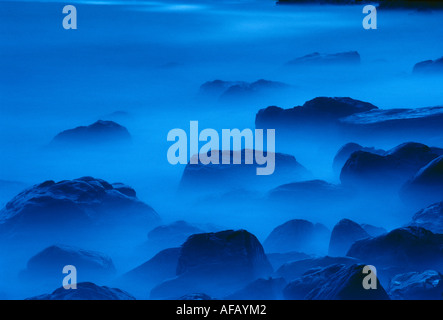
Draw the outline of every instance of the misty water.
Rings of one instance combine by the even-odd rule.
[[[406,207],[396,207],[391,217],[365,208],[346,210],[335,208],[311,214],[306,208],[257,208],[248,203],[232,203],[196,204],[176,194],[185,165],[170,165],[166,156],[171,143],[165,140],[170,129],[179,128],[189,131],[189,121],[198,120],[200,129],[253,128],[257,111],[271,105],[289,109],[319,96],[352,98],[369,102],[383,109],[424,107],[443,105],[441,78],[413,76],[412,69],[417,62],[442,57],[443,51],[443,12],[419,12],[411,10],[378,10],[378,30],[365,30],[362,26],[362,6],[278,6],[272,1],[69,1],[77,7],[78,30],[65,30],[62,26],[64,3],[47,1],[0,1],[0,180],[18,182],[13,188],[1,190],[0,203],[2,207],[23,188],[48,180],[58,181],[92,175],[110,182],[123,182],[136,190],[138,198],[153,207],[165,223],[180,220],[201,224],[210,223],[225,229],[246,229],[263,241],[274,227],[292,218],[301,218],[323,223],[331,229],[339,219],[346,217],[391,229],[407,222],[413,212]],[[100,120],[113,120],[126,127],[132,136],[132,143],[122,149],[86,150],[54,150],[47,148],[54,136],[64,130]],[[249,101],[220,102],[216,99],[202,99],[199,95],[199,85],[215,79],[252,82],[261,79],[283,82],[291,86],[291,90]],[[18,246],[20,253],[1,252],[0,296],[24,298],[41,292],[21,292],[5,279],[24,268],[27,260],[45,246],[23,243]],[[333,152],[319,152],[316,147],[301,149],[276,145],[276,151],[291,154],[317,178],[337,183],[340,179],[332,170]],[[334,53],[358,50],[362,64],[321,68],[309,67],[291,68],[284,64],[290,60],[313,52]],[[113,244],[100,239],[100,245],[89,245],[90,249],[99,249],[113,258],[119,273],[130,270],[153,255],[148,249],[144,255],[128,257],[134,252],[122,252]],[[130,235],[132,245],[142,244],[149,229],[143,233]],[[388,143],[374,147],[388,149],[396,146]],[[433,146],[443,147],[437,140]]]

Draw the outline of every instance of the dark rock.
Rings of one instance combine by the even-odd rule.
[[[381,227],[374,226],[369,224],[361,224],[361,226],[371,237],[375,237],[387,233],[387,230]]]
[[[340,178],[343,184],[362,187],[371,187],[378,186],[398,188],[416,173],[421,168],[439,156],[435,153],[428,146],[418,143],[408,142],[400,145],[388,151],[383,155],[376,154],[364,151],[357,151],[353,153],[346,162],[341,171]]]
[[[342,219],[335,225],[332,231],[329,246],[329,250],[328,254],[332,256],[345,256],[350,247],[355,241],[370,237],[370,236],[360,225],[353,221],[348,219]]]
[[[275,273],[277,276],[282,277],[287,281],[291,281],[295,279],[300,277],[307,272],[314,269],[316,270],[332,265],[336,264],[345,265],[352,265],[358,263],[358,260],[353,258],[347,257],[333,257],[325,256],[325,257],[305,259],[299,261],[289,262],[281,266]]]
[[[428,230],[434,233],[443,234],[443,202],[439,202],[431,205],[423,209],[422,209],[413,216],[412,221],[409,225],[411,226],[420,227]]]
[[[401,191],[402,197],[406,202],[415,204],[422,207],[442,200],[443,194],[443,156],[439,156],[419,170],[412,179],[405,184]]]
[[[96,284],[89,282],[82,282],[77,284],[77,289],[71,289],[67,290],[62,287],[59,288],[50,294],[45,294],[26,299],[27,300],[135,300],[135,298],[128,293],[119,289],[115,288],[111,288],[104,286],[97,286]]]
[[[362,151],[369,152],[373,154],[384,155],[385,151],[380,149],[376,149],[372,147],[364,147],[356,143],[348,143],[343,146],[340,149],[335,156],[333,162],[333,166],[334,172],[340,172],[343,167],[343,166],[352,154],[357,151]]]
[[[21,274],[26,278],[26,281],[42,281],[59,283],[63,268],[67,265],[73,265],[77,269],[78,275],[78,280],[85,281],[102,281],[108,279],[115,274],[116,270],[111,258],[101,253],[63,245],[55,245],[47,248],[35,255],[28,261],[26,270]]]
[[[427,74],[438,73],[443,74],[443,57],[436,60],[428,60],[420,62],[416,64],[415,65],[413,69],[413,73],[420,74]]]
[[[286,281],[282,278],[269,278],[267,279],[258,279],[249,284],[242,289],[235,292],[225,297],[224,299],[229,300],[280,300],[283,298],[282,293],[283,288],[287,285]]]
[[[307,254],[299,252],[288,252],[286,253],[270,253],[266,254],[266,255],[274,270],[276,270],[282,266],[284,264],[290,262],[302,260],[306,259],[311,258],[311,256]]]
[[[261,245],[255,236],[244,230],[233,231],[229,230],[215,233],[206,233],[193,235],[183,244],[177,267],[176,278],[168,280],[157,286],[151,292],[151,297],[157,299],[176,298],[194,292],[204,292],[213,297],[224,296],[229,293],[239,289],[256,278],[269,276],[272,272],[272,267],[268,261]]]
[[[256,161],[253,150],[247,150],[243,149],[238,157],[241,158],[241,164],[233,164],[233,158],[241,151],[236,151],[224,152],[216,150],[211,152],[216,152],[219,160],[219,164],[202,164],[199,160],[199,164],[194,164],[188,163],[184,170],[180,184],[180,189],[184,192],[193,192],[206,193],[223,190],[249,189],[255,189],[266,188],[287,182],[303,180],[311,175],[293,156],[279,153],[275,153],[275,170],[272,175],[257,175],[257,168],[264,167],[267,165],[259,165]],[[230,164],[222,164],[222,156],[230,156]],[[252,159],[252,164],[245,164],[245,159]]]
[[[350,52],[345,52],[330,54],[321,54],[317,52],[312,53],[295,59],[288,62],[287,65],[322,65],[347,64],[360,64],[360,54],[356,51],[348,51]]]
[[[418,227],[407,227],[396,229],[386,234],[377,237],[360,240],[354,243],[349,250],[347,254],[348,256],[357,258],[361,260],[377,267],[376,269],[396,267],[404,272],[420,270],[420,268],[442,270],[443,266],[443,235],[439,234],[435,234],[425,229]]]
[[[127,142],[131,140],[131,136],[126,128],[113,121],[108,121],[98,120],[98,121],[88,126],[80,126],[73,129],[66,130],[56,135],[51,143],[54,145],[73,144],[96,145],[123,142]]]
[[[364,265],[354,265],[348,266],[336,264],[319,270],[307,273],[302,277],[291,282],[284,288],[284,295],[286,299],[292,299],[297,300],[301,299],[310,300],[389,300],[389,297],[377,278],[377,289],[364,289],[363,285],[363,279],[367,276],[363,272]]]
[[[64,180],[59,182],[47,181],[29,188],[15,196],[0,212],[0,227],[4,235],[23,236],[58,234],[64,238],[69,238],[76,235],[84,236],[79,230],[119,227],[130,225],[147,226],[157,223],[159,218],[156,212],[149,206],[137,199],[133,190],[129,187],[118,185],[117,188],[103,180],[90,177],[83,177],[78,179]],[[67,230],[75,230],[75,232],[67,232]]]
[[[392,279],[389,288],[389,295],[396,300],[443,300],[443,276],[439,272],[432,270],[427,270],[423,272],[413,272],[397,275]]]
[[[295,251],[300,251],[306,253],[317,253],[323,251],[322,248],[329,238],[330,232],[324,225],[318,223],[314,225],[314,224],[306,220],[298,219],[293,219],[275,228],[270,234],[264,242],[264,247],[266,252],[273,253],[275,252],[280,253]]]

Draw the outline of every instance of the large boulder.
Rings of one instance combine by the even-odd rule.
[[[383,155],[386,151],[380,149],[376,149],[372,147],[364,147],[356,143],[350,143],[346,144],[341,147],[335,156],[333,162],[333,168],[334,172],[340,173],[343,166],[352,154],[357,151],[362,151],[369,152],[373,154]]]
[[[347,185],[363,187],[380,187],[378,186],[398,188],[417,173],[418,170],[440,155],[424,144],[409,142],[400,145],[388,151],[383,155],[378,154],[365,151],[357,151],[352,154],[346,162],[341,171],[340,178],[343,184]]]
[[[77,179],[55,182],[50,180],[31,187],[18,194],[0,211],[0,228],[3,235],[14,236],[27,236],[31,237],[35,235],[48,236],[52,234],[58,234],[61,239],[80,237],[84,237],[80,230],[118,228],[126,226],[137,226],[144,227],[157,224],[159,220],[158,214],[149,206],[138,199],[133,188],[120,184],[111,184],[103,180],[90,177],[83,177]],[[91,232],[89,236],[95,236]]]
[[[295,65],[300,66],[313,65],[322,66],[329,65],[333,65],[340,64],[338,65],[349,64],[360,64],[360,54],[356,51],[349,51],[347,52],[342,52],[330,54],[323,54],[316,52],[297,58],[287,62],[287,65]]]
[[[427,269],[443,270],[443,234],[435,234],[425,229],[418,227],[406,227],[404,228],[395,229],[388,233],[374,238],[369,238],[357,241],[352,245],[347,254],[348,256],[357,258],[364,262],[375,266],[379,269],[385,269],[384,273],[387,277],[390,273],[397,273]]]
[[[347,219],[342,219],[335,225],[332,231],[330,240],[329,245],[329,250],[328,254],[331,256],[345,256],[348,251],[350,247],[355,241],[371,237],[359,224],[351,220]]]
[[[61,132],[55,136],[51,143],[53,145],[66,145],[70,146],[75,145],[91,145],[95,146],[100,145],[114,145],[117,143],[125,143],[131,141],[131,136],[126,128],[113,121],[103,120],[99,120],[96,122],[87,126],[80,126],[73,129],[66,130]]]
[[[97,286],[96,284],[89,282],[82,282],[77,284],[77,289],[66,289],[61,287],[49,294],[45,294],[26,299],[27,300],[136,300],[133,296],[126,292],[116,288],[110,288],[106,286]]]
[[[27,268],[22,272],[22,276],[26,279],[26,281],[51,283],[52,284],[60,282],[63,268],[67,265],[72,265],[76,268],[78,275],[77,281],[81,282],[90,281],[99,282],[108,280],[115,275],[116,271],[115,267],[110,257],[99,252],[92,251],[64,245],[54,245],[45,249],[38,253],[29,260],[27,264]]]
[[[267,166],[258,164],[255,157],[255,150],[244,150],[238,151],[232,151],[228,152],[215,150],[220,164],[202,164],[200,161],[196,164],[188,163],[185,168],[180,183],[180,189],[184,192],[194,192],[205,193],[223,190],[244,189],[248,190],[255,189],[267,188],[287,182],[303,180],[311,175],[293,156],[279,153],[274,153],[275,161],[275,171],[270,175],[257,175],[257,168]],[[222,164],[222,157],[229,157],[231,164]],[[238,156],[241,160],[241,164],[233,164],[234,157]],[[252,158],[252,164],[246,164],[246,159]],[[272,155],[268,154],[268,160],[270,161]]]
[[[264,247],[267,253],[282,253],[294,251],[298,251],[306,253],[320,253],[324,252],[327,245],[330,234],[329,230],[323,225],[318,223],[314,224],[306,220],[300,219],[293,219],[275,228],[269,235],[264,242]]]
[[[182,246],[176,270],[176,277],[157,286],[151,292],[151,297],[157,299],[177,298],[186,294],[197,292],[203,292],[213,297],[222,297],[242,287],[257,278],[269,276],[272,272],[272,268],[260,243],[255,236],[244,230],[228,230],[215,233],[207,233],[192,235]]]
[[[443,278],[442,274],[434,270],[428,270],[421,272],[412,272],[396,275],[391,281],[389,287],[389,294],[392,299],[399,300],[443,300]]]
[[[428,60],[420,62],[416,64],[415,65],[413,69],[413,73],[418,74],[443,74],[443,57],[440,58],[435,60]]]
[[[421,207],[443,200],[443,156],[439,156],[419,170],[411,180],[406,183],[402,189],[402,198],[408,203],[414,204]]]
[[[365,289],[363,286],[363,279],[367,276],[363,271],[364,265],[357,264],[348,266],[336,264],[331,266],[317,270],[313,270],[307,273],[303,276],[290,282],[285,288],[283,292],[286,299],[297,300],[305,299],[306,300],[389,300],[389,297],[384,289],[378,280],[376,289]]]
[[[439,202],[431,205],[421,210],[414,214],[412,221],[408,224],[411,226],[421,227],[435,233],[443,234],[443,202]]]
[[[334,257],[326,256],[324,257],[303,259],[303,260],[289,262],[282,265],[275,273],[276,276],[284,278],[287,281],[291,281],[300,277],[304,274],[310,270],[316,269],[316,270],[324,268],[328,266],[336,264],[347,265],[347,266],[352,265],[358,263],[358,259],[347,257]]]

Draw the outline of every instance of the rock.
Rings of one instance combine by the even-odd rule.
[[[199,160],[199,164],[194,164],[188,163],[185,168],[180,183],[180,189],[184,192],[193,192],[206,193],[230,190],[245,189],[245,190],[258,189],[269,189],[269,186],[273,186],[287,182],[294,181],[298,181],[310,176],[310,174],[293,156],[279,153],[275,153],[275,170],[272,175],[257,175],[257,168],[267,166],[257,164],[254,154],[255,151],[242,149],[241,152],[241,164],[233,164],[234,156],[241,151],[230,152],[212,151],[218,153],[219,164],[202,164]],[[230,156],[230,164],[222,164],[222,156]],[[247,164],[244,162],[251,157],[253,164]]]
[[[151,289],[156,285],[167,279],[175,277],[176,273],[178,260],[181,252],[181,248],[169,248],[159,252],[152,258],[146,262],[121,276],[116,282],[116,285],[133,293],[138,298],[147,298]]]
[[[396,268],[396,270],[404,270],[401,272],[416,271],[424,268],[429,269],[443,270],[443,235],[439,234],[435,234],[425,229],[418,227],[406,227],[404,228],[395,229],[388,233],[374,238],[369,238],[357,241],[352,245],[347,254],[348,256],[357,258],[364,262],[376,266],[378,270],[384,268]],[[385,272],[386,276],[389,273]]]
[[[345,265],[349,266],[358,263],[358,260],[353,258],[347,257],[336,257],[324,256],[326,257],[312,258],[290,262],[286,263],[279,268],[274,274],[279,277],[283,277],[287,281],[291,281],[300,277],[304,274],[310,270],[324,268],[328,266],[336,264]]]
[[[363,272],[364,265],[354,265],[348,266],[337,264],[315,271],[309,272],[300,278],[292,281],[286,286],[283,292],[286,299],[293,299],[297,300],[301,299],[310,300],[389,300],[389,297],[384,289],[378,280],[376,289],[364,289],[362,284],[365,276]]]
[[[183,244],[177,266],[177,277],[163,282],[151,291],[151,298],[158,299],[174,299],[193,292],[204,292],[212,297],[221,297],[242,287],[257,278],[269,276],[272,272],[272,268],[264,253],[262,246],[255,236],[244,230],[228,230],[215,233],[206,233],[193,235]]]
[[[423,272],[413,272],[397,275],[391,281],[389,288],[389,295],[396,300],[443,300],[443,275],[434,270],[427,270]]]
[[[435,60],[428,60],[420,62],[416,64],[415,65],[413,69],[413,73],[418,74],[428,74],[437,73],[443,74],[443,57],[440,58]]]
[[[255,121],[256,129],[275,129],[279,132],[275,142],[288,148],[305,148],[311,152],[316,151],[312,148],[313,144],[322,151],[318,156],[324,156],[325,150],[336,150],[342,145],[352,140],[362,143],[385,145],[390,144],[399,144],[405,141],[419,141],[429,144],[433,144],[443,138],[441,127],[443,123],[443,107],[439,106],[410,109],[380,109],[369,103],[349,98],[335,98],[319,97],[307,102],[303,105],[287,109],[280,108],[274,105],[258,111]]]
[[[236,81],[225,81],[219,80],[209,81],[200,86],[200,94],[206,96],[218,97],[221,100],[228,100],[243,98],[250,98],[254,96],[257,96],[277,90],[281,90],[289,88],[289,86],[283,83],[269,80],[260,79],[254,82]]]
[[[287,285],[286,281],[282,278],[269,278],[267,279],[258,279],[249,284],[242,289],[235,292],[229,295],[224,298],[226,300],[280,300],[283,298],[282,293],[283,288]]]
[[[26,299],[27,300],[135,300],[135,298],[128,293],[119,289],[115,288],[111,288],[104,286],[97,286],[96,284],[89,282],[82,282],[77,284],[77,289],[73,289],[67,290],[62,287],[59,288],[50,294],[45,294]]]
[[[279,201],[283,200],[297,203],[302,202],[307,202],[309,205],[314,206],[319,204],[319,202],[325,201],[330,205],[331,201],[349,200],[350,194],[341,186],[332,184],[322,180],[307,180],[309,181],[292,182],[294,183],[285,184],[273,189],[268,193],[270,198]]]
[[[340,178],[343,184],[356,187],[385,187],[398,188],[414,175],[422,167],[439,156],[431,150],[428,146],[418,143],[408,142],[400,145],[388,151],[383,155],[376,154],[364,151],[357,151],[353,153],[346,162],[341,171]]]
[[[288,62],[287,65],[322,65],[347,64],[360,64],[360,54],[356,51],[351,51],[347,52],[343,52],[331,54],[321,54],[317,52],[312,53],[295,59]]]
[[[387,233],[387,230],[381,227],[374,226],[369,224],[363,224],[359,225],[372,237],[375,237]]]
[[[440,9],[443,7],[443,5],[440,1],[436,0],[418,1],[420,0],[398,0],[394,1],[390,0],[378,0],[377,3],[379,9],[388,9],[397,8],[421,10]],[[283,5],[286,4],[316,4],[339,5],[355,5],[374,4],[374,1],[368,0],[277,0],[277,4]]]
[[[439,202],[431,205],[423,209],[422,209],[413,216],[412,221],[409,225],[411,226],[420,227],[428,230],[435,233],[443,234],[443,202]]]
[[[371,237],[360,225],[353,221],[348,219],[342,219],[335,225],[332,231],[330,240],[329,245],[329,250],[328,254],[332,256],[345,256],[350,247],[355,241]]]
[[[440,156],[427,164],[416,173],[414,177],[403,186],[401,194],[405,202],[418,205],[422,207],[442,200],[443,194],[443,156]]]
[[[101,253],[64,245],[54,245],[45,249],[34,256],[28,261],[26,270],[21,273],[27,281],[33,281],[54,283],[59,284],[63,268],[67,265],[73,265],[77,269],[78,275],[78,281],[82,282],[87,281],[103,281],[108,279],[117,272],[111,258]]]
[[[95,146],[103,144],[113,144],[121,142],[128,142],[131,140],[131,136],[126,128],[113,121],[98,120],[98,121],[88,126],[80,126],[73,129],[66,130],[61,132],[55,136],[51,143],[53,145],[93,145]]]
[[[318,223],[314,225],[314,224],[306,220],[298,219],[293,219],[275,228],[266,239],[264,242],[264,247],[267,253],[282,253],[294,251],[300,251],[306,253],[318,253],[323,251],[323,246],[328,241],[330,233],[328,229],[323,225]]]
[[[369,152],[373,154],[383,155],[385,152],[385,150],[377,149],[370,147],[371,148],[361,146],[361,145],[354,143],[348,143],[344,145],[343,145],[337,153],[334,158],[333,163],[333,168],[334,172],[338,172],[338,173],[342,170],[343,166],[352,154],[357,151],[362,151]]]
[[[188,223],[184,221],[180,220],[166,225],[162,225],[155,228],[151,230],[148,234],[148,242],[157,244],[162,243],[168,246],[181,245],[190,235],[200,233],[204,233],[204,230]]]
[[[306,259],[311,258],[311,256],[304,253],[298,252],[288,252],[286,253],[270,253],[266,254],[266,255],[274,270],[276,270],[282,266],[284,264],[289,262],[302,260]]]
[[[179,298],[178,300],[216,300],[203,293],[195,293],[193,294],[187,294]]]
[[[10,201],[6,205],[0,212],[0,228],[3,234],[15,237],[23,236],[30,237],[39,234],[46,237],[52,234],[57,234],[63,239],[70,239],[78,235],[82,238],[86,235],[79,230],[94,230],[114,228],[121,228],[127,225],[145,227],[158,223],[159,219],[157,214],[152,208],[135,197],[135,191],[131,188],[120,184],[115,187],[106,181],[90,177],[83,177],[78,179],[64,180],[59,182],[47,181],[29,188],[20,193]],[[65,230],[76,230],[76,232],[69,232]],[[88,233],[93,237],[93,233]]]

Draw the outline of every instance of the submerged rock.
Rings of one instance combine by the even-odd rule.
[[[428,230],[434,233],[443,234],[443,202],[439,202],[431,205],[423,209],[422,209],[413,216],[412,221],[409,225],[411,226],[420,227]]]
[[[302,277],[292,281],[285,287],[284,292],[285,299],[298,300],[304,299],[307,300],[389,300],[389,297],[377,278],[377,289],[364,289],[362,284],[366,274],[363,273],[364,265],[354,265],[348,266],[337,264],[318,270],[313,270],[307,273]]]
[[[350,247],[355,241],[371,237],[358,223],[348,219],[342,219],[335,225],[332,231],[330,240],[329,245],[329,250],[328,254],[332,256],[345,256]]]
[[[60,283],[60,275],[65,265],[73,265],[77,269],[79,282],[90,281],[101,281],[109,278],[115,274],[116,270],[111,258],[99,252],[91,251],[64,245],[55,245],[47,248],[35,255],[28,261],[26,270],[23,271],[22,276],[25,276],[27,281],[38,281]]]
[[[434,150],[425,145],[420,143],[408,142],[400,145],[388,151],[383,155],[373,153],[365,151],[357,151],[352,154],[346,162],[341,171],[340,178],[343,184],[362,187],[373,187],[378,186],[398,188],[410,178],[421,168],[439,156]]]
[[[443,74],[443,57],[435,60],[428,60],[420,62],[416,64],[415,65],[413,69],[413,73],[420,74],[431,74],[436,73]]]
[[[151,292],[151,298],[160,299],[175,299],[186,294],[197,292],[204,292],[213,297],[220,297],[239,289],[255,279],[268,276],[272,273],[272,268],[260,243],[255,236],[244,230],[228,230],[215,233],[207,233],[192,235],[182,246],[176,270],[177,276],[158,285]]]
[[[237,291],[225,297],[224,299],[229,300],[281,300],[283,297],[282,292],[283,288],[287,285],[286,281],[282,278],[269,278],[267,279],[258,279],[245,286],[244,288]]]
[[[343,166],[352,154],[357,151],[362,151],[369,152],[373,154],[383,155],[386,151],[380,149],[376,149],[372,147],[364,147],[356,143],[347,143],[341,147],[335,156],[333,162],[333,167],[334,171],[339,173],[342,170]]]
[[[403,270],[403,272],[419,270],[423,268],[441,270],[443,267],[443,234],[435,234],[425,229],[418,227],[406,227],[393,230],[386,234],[373,238],[369,238],[357,241],[352,245],[347,254],[348,256],[357,258],[362,261],[380,268],[390,268],[399,270]]]
[[[18,194],[0,211],[0,228],[5,236],[32,236],[38,234],[44,235],[53,234],[58,234],[64,238],[74,237],[81,234],[80,230],[93,229],[97,230],[112,227],[121,227],[130,225],[147,226],[158,223],[159,217],[151,207],[136,198],[134,189],[121,184],[113,185],[103,180],[90,177],[84,177],[76,179],[56,182],[50,180],[31,187]],[[67,232],[67,230],[75,230],[75,232]]]
[[[67,290],[61,287],[49,294],[45,294],[26,299],[27,300],[135,300],[135,298],[128,293],[119,289],[115,288],[111,288],[104,286],[97,286],[96,284],[89,282],[82,282],[77,284],[77,289],[71,289]]]
[[[346,64],[360,64],[360,54],[356,51],[350,51],[348,52],[343,52],[331,54],[321,54],[317,52],[312,53],[295,59],[288,62],[287,65],[328,65],[341,64],[339,65]]]
[[[318,253],[323,251],[323,248],[328,241],[330,232],[324,225],[318,223],[314,224],[306,220],[300,219],[293,219],[275,228],[266,239],[264,242],[264,247],[267,253],[282,253],[294,251],[298,251],[306,253]]]
[[[275,273],[276,276],[283,277],[285,280],[290,281],[300,277],[310,270],[316,270],[324,268],[333,265],[337,264],[350,266],[351,265],[358,263],[358,259],[347,257],[336,257],[324,256],[326,257],[313,258],[305,259],[286,263],[279,268]]]
[[[423,272],[412,272],[396,275],[391,281],[389,287],[389,295],[396,300],[443,300],[443,275],[434,270],[427,270]]]
[[[275,158],[275,171],[270,175],[257,175],[257,168],[263,168],[270,164],[261,165],[257,163],[254,150],[244,150],[239,151],[232,151],[228,152],[216,150],[209,153],[219,159],[219,164],[204,164],[199,161],[197,164],[188,163],[185,168],[180,183],[180,189],[184,192],[189,192],[208,193],[223,190],[244,189],[248,190],[255,189],[266,188],[287,182],[303,180],[311,174],[292,156],[279,153],[272,154]],[[241,160],[241,164],[234,164],[233,159],[238,156]],[[229,164],[222,164],[223,157],[229,157]],[[267,156],[269,161],[272,159],[270,152]],[[252,164],[246,164],[247,159],[251,160]]]
[[[90,145],[113,144],[120,142],[128,142],[131,140],[131,136],[126,128],[113,121],[98,120],[98,121],[88,126],[80,126],[73,129],[66,130],[56,135],[51,143],[53,145],[71,145],[75,144],[80,145]]]
[[[254,82],[236,81],[229,81],[217,80],[205,82],[200,88],[200,95],[216,97],[222,100],[229,100],[243,98],[249,98],[255,96],[257,96],[277,90],[281,90],[289,88],[288,85],[281,82],[260,79]]]
[[[415,204],[420,206],[429,205],[438,201],[441,201],[443,196],[443,156],[439,156],[419,170],[411,180],[406,183],[402,189],[402,197],[406,202]]]

